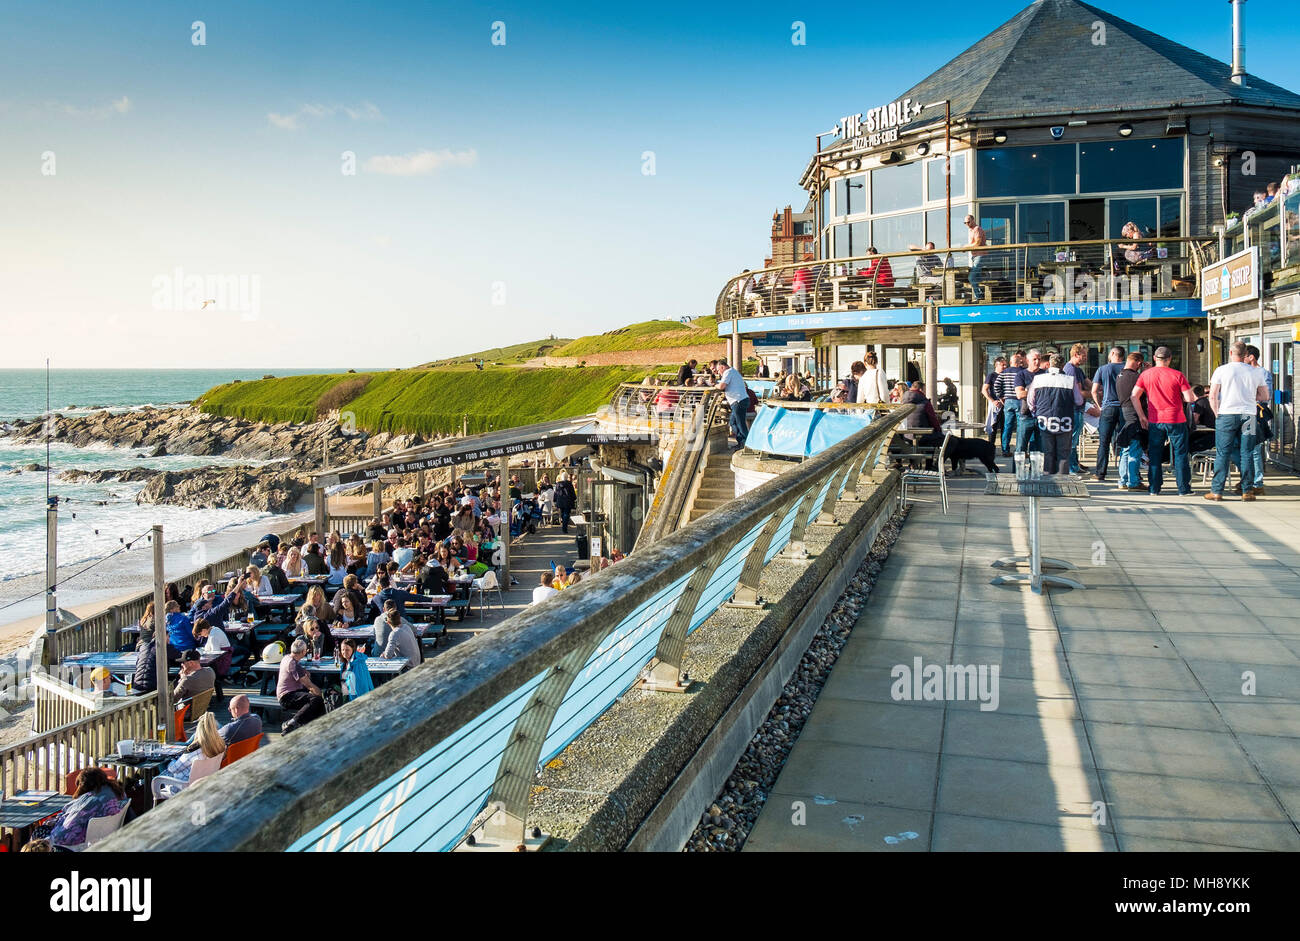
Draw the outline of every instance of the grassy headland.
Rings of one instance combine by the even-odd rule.
[[[208,391],[196,404],[205,412],[260,421],[312,421],[334,408],[355,413],[357,427],[373,432],[417,433],[427,435],[459,433],[466,418],[471,433],[591,413],[607,401],[619,382],[638,381],[650,371],[645,367],[616,366],[576,368],[458,368],[401,370],[364,374],[338,374],[266,379],[225,384]],[[353,383],[357,391],[349,397],[330,393],[349,389],[343,383]]]

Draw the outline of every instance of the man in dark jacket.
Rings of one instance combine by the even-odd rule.
[[[447,594],[448,578],[446,571],[437,560],[431,558],[420,571],[418,583],[420,593],[427,595],[438,595]]]
[[[695,370],[697,362],[694,358],[684,363],[680,367],[674,384],[678,386],[686,386],[690,384],[694,376]]]
[[[404,604],[410,602],[419,602],[421,599],[419,595],[392,586],[388,575],[379,575],[380,590],[372,601],[381,612],[385,609],[386,602],[390,600],[395,602],[397,611],[400,616],[405,616]]]
[[[262,573],[270,582],[273,594],[286,594],[289,589],[288,577],[277,561],[275,557],[271,557]]]
[[[571,515],[576,503],[577,496],[576,491],[566,472],[562,473],[555,487],[555,505],[561,512],[562,532],[568,535],[568,527],[571,521]]]

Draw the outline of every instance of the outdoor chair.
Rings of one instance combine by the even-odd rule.
[[[260,746],[263,736],[260,734],[232,744],[227,747],[220,767],[224,767],[257,750]]]
[[[89,847],[105,839],[123,826],[126,815],[131,808],[128,800],[117,813],[108,816],[93,818],[87,822],[85,843],[74,846],[66,846],[62,848],[77,852],[83,851]]]
[[[177,794],[200,779],[217,771],[221,767],[225,753],[211,757],[206,756],[195,759],[191,765],[190,780],[186,782],[178,779],[163,775],[156,776],[151,783],[152,792],[155,802],[167,799]]]
[[[946,451],[953,432],[945,432],[943,442],[935,456],[936,470],[909,469],[902,474],[899,499],[900,508],[907,505],[909,485],[914,492],[919,485],[937,484],[940,490],[943,513],[948,513],[948,498],[946,482]]]
[[[504,609],[504,604],[502,591],[494,570],[489,570],[472,582],[472,589],[478,591],[479,597],[480,620],[484,618],[485,600],[486,593],[493,591],[497,592],[499,605]]]

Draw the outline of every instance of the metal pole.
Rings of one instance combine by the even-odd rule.
[[[324,488],[317,486],[314,490],[314,524],[317,531],[323,535],[328,531],[327,499]]]
[[[419,470],[416,477],[417,497],[418,502],[422,505],[425,499],[426,483],[425,470]]]
[[[937,401],[937,351],[938,329],[938,308],[932,305],[925,308],[925,319],[924,336],[926,361],[925,366],[926,394],[932,402]]]
[[[151,537],[153,552],[154,598],[154,620],[153,627],[155,647],[157,694],[158,737],[160,741],[167,741],[172,737],[174,720],[168,683],[168,636],[166,626],[163,539],[163,526],[154,524]]]
[[[945,242],[947,249],[947,254],[951,254],[951,113],[951,100],[945,100],[945,227]]]
[[[503,593],[508,589],[510,582],[509,560],[510,546],[510,521],[511,511],[509,493],[509,457],[504,455],[501,459],[499,484],[501,495],[501,514],[500,542],[502,549],[501,588]]]
[[[46,632],[45,662],[50,665],[57,663],[57,652],[54,648],[54,638],[58,627],[57,608],[57,560],[58,496],[47,496],[47,541],[46,564],[46,588],[47,598],[45,622]]]

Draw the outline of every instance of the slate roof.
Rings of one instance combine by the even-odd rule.
[[[1037,0],[918,84],[898,96],[927,104],[951,98],[954,118],[968,114],[972,120],[997,117],[1066,114],[1075,111],[1120,110],[1233,103],[1300,109],[1300,95],[1248,74],[1245,87],[1231,83],[1231,66],[1077,0]],[[1105,44],[1094,44],[1095,22],[1105,23]],[[1230,16],[1223,10],[1224,46],[1230,46]],[[927,124],[936,118],[935,109],[927,109],[913,124]],[[1247,52],[1250,35],[1247,21]]]

